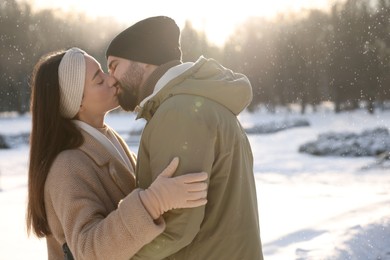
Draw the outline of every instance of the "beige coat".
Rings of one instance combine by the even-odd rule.
[[[109,153],[98,141],[83,131],[85,141],[83,145],[77,149],[64,151],[59,154],[52,165],[45,186],[45,203],[47,218],[52,234],[47,237],[48,259],[65,259],[62,250],[62,246],[66,241],[76,260],[89,259],[113,259],[117,260],[130,258],[144,245],[150,242],[164,230],[165,224],[156,225],[141,203],[139,196],[139,189],[134,190],[135,186],[134,173],[130,172],[122,162],[112,157]],[[117,136],[135,168],[135,155],[130,152],[122,139]]]

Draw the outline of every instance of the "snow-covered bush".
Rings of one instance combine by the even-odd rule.
[[[390,136],[388,128],[376,128],[374,129],[366,130],[359,134],[347,132],[345,133],[340,133],[330,132],[319,135],[317,140],[304,144],[299,147],[299,152],[302,152],[322,156],[347,156],[351,157],[368,156],[376,156],[385,152],[390,152]]]
[[[5,141],[5,139],[1,134],[0,137],[0,149],[8,149],[9,147]]]
[[[310,125],[308,121],[303,119],[296,119],[294,120],[290,120],[276,121],[254,126],[254,127],[246,129],[245,130],[247,134],[266,134],[278,132],[284,130],[295,127],[303,127],[308,126]]]

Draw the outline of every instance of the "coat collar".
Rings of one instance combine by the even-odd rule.
[[[128,169],[121,160],[114,158],[110,152],[96,139],[85,131],[81,130],[82,135],[84,139],[84,143],[78,148],[88,155],[97,165],[102,166],[106,164],[110,161],[114,161],[120,164],[125,168]],[[134,157],[127,147],[122,138],[117,135],[117,133],[114,133],[118,139],[120,143],[124,149],[127,156],[128,156],[133,167],[135,170],[135,159]]]
[[[84,139],[84,143],[79,147],[79,149],[88,155],[97,165],[102,166],[108,163],[112,156],[104,147],[101,143],[89,134],[82,130],[81,131],[82,135]]]
[[[125,165],[123,161],[115,157],[97,140],[92,136],[86,132],[82,130],[82,134],[84,139],[84,143],[78,148],[82,151],[94,161],[99,167],[108,166],[108,173],[119,188],[126,195],[130,190],[136,186],[135,179],[135,173],[129,170],[129,168]],[[136,165],[136,157],[130,152],[125,143],[121,137],[115,133],[120,143],[123,147],[134,169]],[[130,174],[123,174],[127,172]]]

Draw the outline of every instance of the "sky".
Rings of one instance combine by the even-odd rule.
[[[284,12],[292,12],[296,13],[306,9],[316,8],[317,9],[325,9],[338,0],[242,0],[238,1],[220,0],[208,0],[186,1],[169,0],[163,1],[159,0],[149,1],[112,0],[108,1],[94,0],[18,0],[29,2],[37,9],[46,8],[51,8],[74,12],[84,12],[92,17],[103,16],[112,16],[120,22],[129,25],[148,16],[162,15],[166,15],[175,19],[180,27],[183,28],[186,20],[190,21],[195,29],[204,31],[211,42],[217,45],[222,45],[235,28],[249,17],[264,17],[271,18],[275,17],[277,13]]]
[[[264,255],[266,260],[284,260],[288,259],[310,260],[314,259],[329,260],[360,260],[375,259],[390,260],[390,180],[389,169],[375,167],[375,157],[350,158],[333,156],[322,157],[299,153],[298,148],[301,144],[315,140],[319,134],[331,131],[340,133],[347,132],[360,133],[364,130],[379,127],[390,129],[390,110],[377,112],[372,115],[363,110],[335,114],[332,108],[325,106],[312,113],[309,108],[307,114],[301,115],[298,109],[278,109],[274,115],[261,110],[251,114],[246,111],[239,115],[239,119],[245,128],[274,122],[279,123],[284,121],[307,120],[311,126],[294,128],[272,134],[260,135],[247,135],[252,147],[254,159],[254,169],[259,209],[260,227]],[[0,231],[1,259],[21,260],[26,259],[47,259],[45,240],[27,236],[24,222],[27,190],[28,145],[24,145],[7,150],[0,150]],[[135,115],[123,113],[117,114],[110,113],[106,118],[106,122],[125,137],[132,130],[136,130],[143,126],[143,120],[134,121]],[[0,114],[0,134],[7,135],[30,132],[31,119],[28,114],[21,117],[5,117]],[[137,147],[134,143],[130,148],[137,153]]]

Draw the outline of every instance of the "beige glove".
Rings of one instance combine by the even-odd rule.
[[[165,212],[172,209],[197,207],[206,204],[207,200],[207,185],[206,181],[208,176],[205,172],[187,174],[170,178],[176,170],[179,162],[179,160],[176,156],[151,185],[148,189],[139,192],[143,204],[154,220],[157,219]]]

